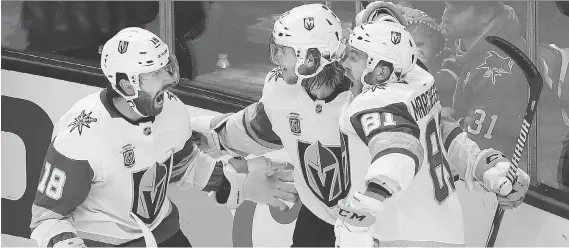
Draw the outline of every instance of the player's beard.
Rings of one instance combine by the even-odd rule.
[[[160,91],[155,94],[151,94],[144,92],[139,92],[139,97],[133,100],[135,104],[138,110],[142,114],[146,116],[156,116],[162,112],[164,101],[165,101],[164,96],[164,91]]]
[[[344,70],[342,66],[341,66],[339,62],[334,62],[325,66],[324,66],[323,70],[313,77],[304,79],[302,81],[302,85],[306,90],[308,92],[312,92],[313,90],[317,90],[323,87],[331,89],[336,89],[343,84]]]
[[[293,66],[292,70],[288,69],[287,68],[283,66],[279,66],[278,70],[279,70],[280,75],[283,77],[284,81],[288,84],[296,84],[298,80],[298,77],[294,71],[294,67]]]

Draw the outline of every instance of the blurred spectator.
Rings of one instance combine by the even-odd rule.
[[[407,23],[407,27],[414,39],[418,48],[420,49],[419,58],[428,68],[432,72],[438,71],[440,68],[439,56],[442,52],[446,41],[441,29],[437,21],[420,10],[400,5],[396,5],[403,11],[403,15]]]
[[[441,73],[445,73],[454,77],[457,83],[453,103],[453,107],[456,112],[456,117],[462,119],[462,123],[470,138],[477,142],[481,148],[494,148],[503,152],[507,157],[511,159],[520,129],[521,122],[526,108],[528,87],[523,74],[517,66],[501,51],[485,41],[484,36],[495,35],[504,38],[520,48],[525,47],[517,17],[513,8],[496,1],[488,2],[478,2],[446,2],[442,18],[443,31],[449,40],[455,40],[449,49],[455,56],[445,60]],[[522,156],[524,161],[527,156]]]
[[[452,98],[456,82],[455,82],[454,78],[446,79],[442,78],[442,79],[437,78],[437,72],[441,69],[442,59],[447,55],[442,53],[446,45],[446,40],[442,33],[441,28],[437,21],[420,10],[398,5],[399,8],[403,11],[403,15],[407,23],[407,27],[414,39],[418,48],[420,49],[419,58],[419,62],[423,63],[435,77],[435,81],[437,85],[439,96],[442,106],[446,106],[450,107],[452,103]]]
[[[525,51],[526,46],[516,13],[513,8],[498,1],[488,2],[478,2],[447,2],[443,13],[442,24],[444,33],[453,43],[449,49],[454,56],[443,61],[443,69],[438,73],[455,77],[456,87],[453,105],[457,117],[462,119],[463,126],[468,133],[470,138],[474,140],[483,148],[493,147],[505,153],[510,159],[513,153],[528,99],[528,91],[527,82],[519,67],[507,55],[484,40],[486,36],[494,35],[504,38]],[[560,112],[563,102],[557,95],[559,82],[551,82],[544,87],[540,102],[539,120],[531,128],[539,128],[540,134],[538,146],[538,179],[554,187],[558,186],[558,166],[561,155],[563,138],[567,135],[568,129],[565,125]],[[544,70],[553,75],[559,75],[560,53],[541,44],[538,51],[544,64],[550,65]],[[520,167],[527,169],[527,147],[522,156]]]

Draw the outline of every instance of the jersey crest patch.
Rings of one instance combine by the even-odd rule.
[[[500,56],[497,52],[493,51],[487,51],[488,55],[485,59],[484,63],[483,63],[475,68],[485,70],[483,77],[490,78],[492,83],[495,84],[497,76],[501,76],[505,74],[511,74],[512,67],[515,62],[509,57],[504,57]]]
[[[144,170],[136,172],[132,174],[133,180],[133,187],[134,187],[132,207],[131,211],[145,223],[150,225],[156,219],[167,197],[167,190],[170,177],[171,157],[163,163],[156,162],[154,166]]]
[[[300,118],[298,113],[290,113],[287,117],[289,121],[290,129],[293,134],[297,136],[300,136],[301,134],[301,129],[300,120],[302,120],[302,118]]]
[[[343,161],[341,147],[337,146],[326,146],[319,142],[313,143],[298,141],[298,148],[300,164],[302,169],[304,179],[311,191],[318,199],[329,207],[337,205],[338,201],[346,197],[351,186],[350,174],[349,169]]]
[[[128,144],[122,147],[122,151],[124,166],[128,168],[130,168],[134,166],[135,164],[135,160],[134,147],[132,144]]]
[[[73,122],[72,122],[66,127],[71,127],[70,132],[70,133],[74,131],[76,128],[78,131],[79,135],[81,135],[83,130],[83,127],[90,128],[90,124],[94,122],[98,122],[96,118],[91,117],[92,112],[86,113],[85,112],[83,109],[79,116],[75,117]]]

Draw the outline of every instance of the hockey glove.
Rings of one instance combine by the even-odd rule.
[[[335,247],[373,247],[373,238],[371,230],[371,226],[376,222],[375,213],[383,210],[383,203],[380,201],[356,192],[355,194],[339,202],[337,206],[334,208],[335,214],[337,218],[334,229],[336,238]]]
[[[32,231],[30,238],[36,241],[39,247],[86,247],[83,240],[78,236],[75,229],[68,221],[64,220],[53,219],[49,219],[44,221],[37,227]]]
[[[236,208],[245,200],[250,200],[257,203],[266,204],[284,210],[288,208],[284,201],[294,202],[298,201],[297,192],[294,186],[294,173],[292,165],[284,161],[272,160],[261,156],[253,159],[247,160],[240,158],[231,158],[224,167],[224,174],[231,185],[229,196],[227,200],[227,206],[232,209]]]
[[[510,182],[507,176],[509,168],[511,164],[502,153],[492,149],[486,149],[481,151],[476,160],[473,170],[473,176],[478,180],[482,182],[484,187],[487,191],[493,192],[497,194],[497,198],[500,206],[505,209],[510,209],[515,208],[522,203],[528,190],[530,181],[529,175],[520,168],[518,168],[513,182]]]
[[[201,116],[193,118],[190,120],[193,132],[192,133],[191,140],[203,151],[212,157],[217,158],[223,155],[224,150],[220,142],[218,132],[217,134],[217,129],[221,129],[227,120],[231,113],[218,116]]]

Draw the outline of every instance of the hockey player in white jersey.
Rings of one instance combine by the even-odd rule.
[[[270,46],[272,62],[278,66],[267,75],[260,101],[232,115],[201,119],[196,119],[195,130],[201,130],[218,149],[234,155],[261,154],[284,147],[295,167],[295,184],[303,206],[300,210],[293,235],[293,247],[333,247],[335,238],[333,225],[336,219],[330,210],[341,199],[345,198],[352,185],[350,178],[350,170],[342,160],[342,153],[338,131],[338,120],[341,107],[347,98],[350,82],[343,77],[343,71],[334,53],[341,44],[342,32],[340,20],[329,8],[321,4],[307,4],[292,9],[283,14],[275,23],[272,32]]]
[[[167,195],[169,184],[211,192],[219,203],[233,209],[246,199],[279,207],[287,207],[280,199],[290,201],[296,198],[294,187],[289,182],[293,180],[292,170],[284,168],[286,164],[261,158],[249,161],[233,159],[226,163],[212,159],[197,148],[190,139],[191,135],[190,118],[187,108],[169,89],[179,81],[177,61],[168,48],[157,36],[146,30],[138,28],[126,28],[107,41],[102,50],[101,67],[112,86],[86,97],[76,103],[58,122],[52,142],[48,148],[32,211],[31,236],[41,247],[128,246],[147,246],[190,247],[190,243],[180,229],[178,209],[169,199]]]
[[[510,163],[501,152],[491,149],[482,150],[463,132],[455,121],[442,114],[433,77],[423,69],[415,65],[417,58],[416,46],[408,31],[394,18],[386,16],[383,20],[356,26],[349,36],[342,61],[347,76],[355,83],[351,90],[353,94],[347,101],[340,118],[340,130],[347,161],[353,171],[357,167],[366,168],[365,190],[351,194],[337,205],[336,244],[340,247],[363,246],[459,246],[465,244],[462,210],[453,182],[450,166],[455,166],[471,190],[477,184],[490,191],[498,193],[499,204],[509,209],[520,205],[529,186],[529,176],[519,169],[514,184],[509,183],[506,176]]]

